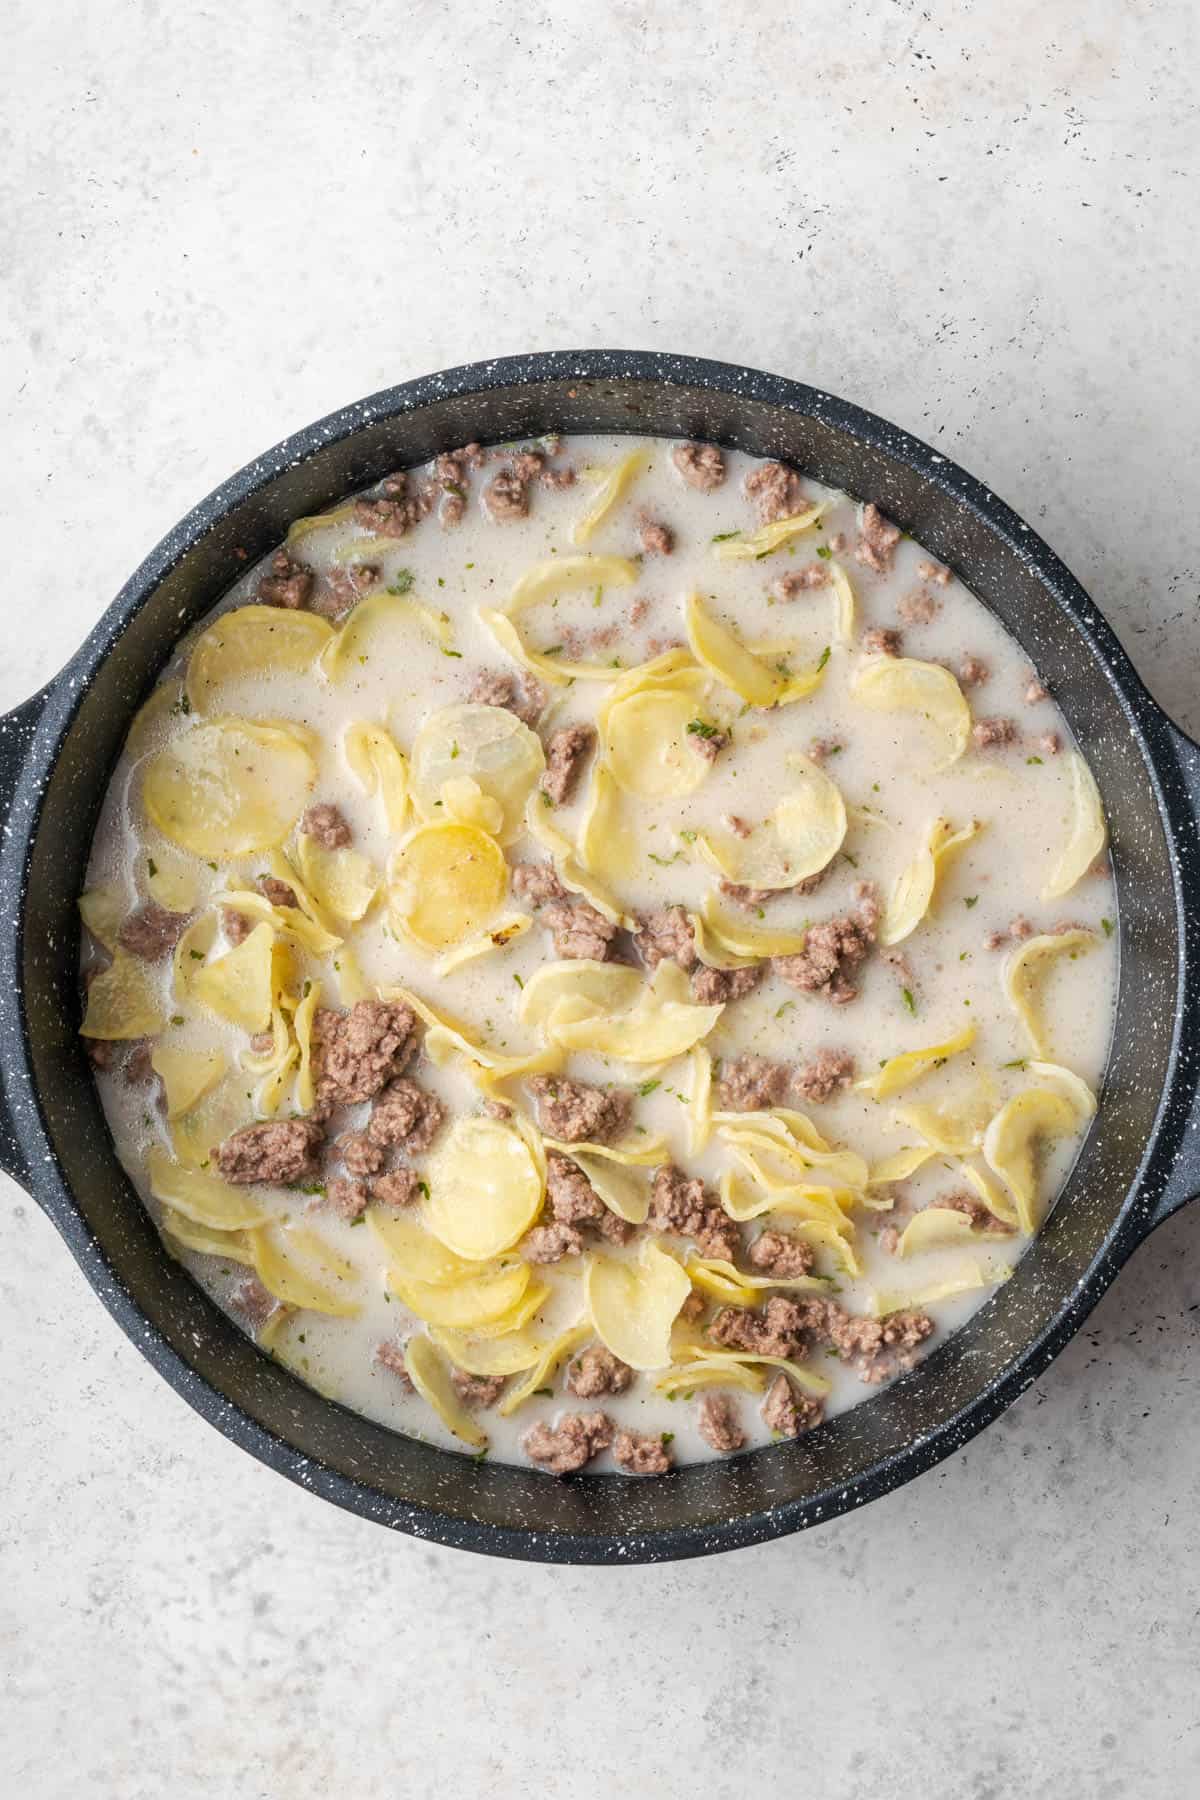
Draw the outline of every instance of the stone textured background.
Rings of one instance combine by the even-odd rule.
[[[761,0],[745,9],[698,0],[393,5],[16,0],[6,13],[2,85],[6,558],[0,706],[15,704],[53,672],[149,545],[196,499],[267,443],[353,396],[445,364],[520,349],[604,345],[690,350],[794,374],[857,400],[945,448],[1038,524],[1106,610],[1157,697],[1200,731],[1197,535],[1197,12],[1190,0]],[[38,1211],[9,1184],[0,1193],[0,1790],[25,1800],[486,1795],[582,1800],[803,1791],[848,1800],[1163,1800],[1196,1790],[1200,1761],[1196,1491],[1200,1480],[1200,1207],[1158,1232],[1042,1383],[964,1454],[855,1518],[727,1559],[658,1569],[565,1571],[495,1564],[387,1537],[269,1475],[190,1414],[104,1316]]]

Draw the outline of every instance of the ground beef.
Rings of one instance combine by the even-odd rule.
[[[586,758],[595,744],[596,734],[594,727],[588,724],[574,724],[562,728],[551,734],[546,743],[546,767],[541,780],[541,789],[555,805],[562,804],[570,798]]]
[[[718,1345],[757,1354],[793,1358],[805,1353],[808,1332],[823,1327],[828,1303],[816,1296],[799,1299],[777,1295],[770,1298],[762,1309],[726,1307],[720,1310],[708,1328],[708,1337]]]
[[[556,957],[566,960],[589,960],[602,961],[607,958],[617,929],[590,903],[582,901],[559,900],[547,903],[541,911],[540,920],[552,933]]]
[[[860,563],[878,573],[889,572],[895,548],[901,537],[900,529],[883,515],[873,503],[867,503],[863,510],[855,556]]]
[[[513,866],[511,874],[511,886],[514,893],[535,908],[547,902],[565,899],[566,892],[552,864],[518,863]]]
[[[808,748],[808,754],[810,759],[820,765],[833,756],[840,753],[845,747],[844,740],[832,738],[819,738],[812,741]]]
[[[639,917],[639,929],[633,939],[634,946],[647,968],[654,970],[663,960],[674,960],[682,970],[690,970],[697,961],[693,928],[687,912],[682,906],[674,905]]]
[[[995,1216],[979,1197],[968,1189],[959,1189],[938,1197],[932,1204],[933,1208],[957,1211],[969,1218],[973,1229],[997,1235],[1008,1235],[1015,1229]]]
[[[595,1456],[612,1445],[614,1430],[611,1420],[602,1411],[588,1414],[566,1414],[553,1429],[542,1421],[536,1424],[523,1436],[522,1445],[530,1460],[549,1473],[560,1476],[576,1472]]]
[[[1017,942],[1024,941],[1035,934],[1035,928],[1030,920],[1023,915],[1017,915],[1004,930],[995,930],[988,933],[985,939],[985,946],[991,950],[997,950],[1010,941]]]
[[[300,832],[311,837],[323,847],[330,850],[347,847],[352,842],[352,833],[349,825],[339,808],[334,804],[326,802],[313,805],[304,812],[299,823]]]
[[[485,1409],[494,1406],[501,1396],[507,1384],[507,1376],[479,1376],[456,1367],[451,1368],[451,1381],[456,1393],[465,1406]]]
[[[704,731],[696,732],[689,731],[687,741],[692,750],[711,765],[729,745],[732,738],[729,733],[719,731],[707,724]]]
[[[422,1185],[416,1171],[405,1165],[375,1177],[371,1185],[372,1198],[376,1201],[399,1209],[409,1206],[418,1198]]]
[[[758,986],[764,972],[764,964],[758,964],[728,971],[714,969],[698,963],[691,972],[691,992],[696,1003],[704,1005],[725,1004],[741,999]]]
[[[573,1225],[597,1221],[605,1210],[604,1204],[581,1169],[568,1157],[553,1151],[548,1154],[546,1183],[548,1200],[553,1218],[559,1222]]]
[[[569,1255],[579,1255],[584,1249],[584,1235],[574,1226],[558,1222],[534,1227],[526,1233],[519,1246],[525,1261],[540,1265],[554,1263]]]
[[[855,1061],[851,1053],[824,1049],[796,1073],[793,1083],[793,1091],[799,1099],[809,1102],[825,1102],[837,1091],[849,1085],[855,1075]]]
[[[482,670],[475,677],[468,697],[473,703],[496,706],[510,711],[529,727],[534,724],[545,706],[545,691],[535,678],[526,673],[516,675],[506,672]]]
[[[1046,755],[1053,756],[1060,754],[1062,747],[1062,740],[1057,732],[1048,732],[1041,735],[1037,740],[1039,749]]]
[[[723,1110],[744,1112],[769,1108],[781,1103],[788,1088],[791,1072],[788,1065],[748,1053],[722,1066],[717,1088],[718,1099]]]
[[[679,1319],[690,1322],[694,1322],[702,1316],[706,1309],[708,1303],[702,1294],[697,1291],[693,1290],[684,1301],[678,1315]]]
[[[367,1135],[371,1142],[383,1149],[396,1146],[411,1154],[418,1154],[428,1149],[445,1117],[445,1108],[440,1100],[406,1076],[390,1080],[376,1098],[367,1125]]]
[[[123,1073],[126,1083],[133,1086],[146,1086],[153,1082],[157,1083],[160,1079],[153,1067],[152,1059],[155,1039],[144,1039],[130,1044],[123,1069]]]
[[[354,520],[366,530],[383,537],[400,537],[429,513],[440,489],[431,486],[411,489],[407,471],[397,471],[383,481],[379,496],[357,500],[354,506]]]
[[[943,587],[947,586],[951,579],[951,571],[947,568],[927,560],[923,560],[917,563],[917,574],[922,580],[931,581]]]
[[[524,478],[514,466],[500,470],[487,485],[484,490],[484,499],[490,518],[496,522],[509,522],[527,517],[529,509],[528,478]]]
[[[239,1184],[262,1182],[285,1184],[311,1177],[316,1171],[318,1153],[325,1137],[321,1124],[309,1119],[293,1119],[284,1121],[264,1121],[249,1125],[235,1132],[213,1150],[213,1160],[220,1175],[227,1181]]]
[[[724,483],[726,470],[722,452],[715,444],[693,442],[679,445],[672,451],[672,462],[687,485],[702,492],[711,492]]]
[[[335,1177],[328,1182],[326,1192],[327,1203],[346,1221],[353,1222],[364,1214],[371,1194],[364,1180],[345,1177]]]
[[[614,1395],[626,1391],[632,1383],[634,1373],[631,1367],[619,1359],[601,1343],[586,1348],[579,1358],[570,1364],[566,1377],[566,1386],[577,1398],[590,1399],[609,1394]]]
[[[900,656],[902,651],[902,636],[898,629],[874,627],[867,630],[862,636],[862,647],[867,653],[880,654],[894,658]]]
[[[960,660],[958,667],[958,680],[963,687],[972,688],[982,685],[989,679],[990,673],[989,665],[981,659],[971,654],[965,654]]]
[[[916,626],[930,623],[940,610],[940,601],[921,590],[917,590],[902,598],[897,604],[898,615],[905,624]]]
[[[773,461],[757,465],[746,475],[743,491],[754,504],[760,523],[765,525],[794,515],[803,509],[804,498],[799,477],[795,471],[780,463]]]
[[[311,568],[301,562],[291,559],[283,549],[276,551],[271,558],[270,572],[258,581],[255,597],[259,603],[295,610],[305,606],[312,593],[314,574]]]
[[[761,1416],[771,1430],[784,1437],[796,1437],[816,1427],[823,1419],[823,1404],[820,1399],[799,1393],[782,1370],[772,1382],[761,1407]]]
[[[85,1053],[94,1069],[101,1071],[110,1071],[115,1065],[119,1056],[119,1046],[116,1042],[85,1037],[83,1041]]]
[[[1005,717],[986,717],[976,721],[972,729],[972,738],[976,747],[980,750],[1011,745],[1016,739],[1018,734],[1014,721]]]
[[[313,1041],[317,1072],[317,1100],[322,1107],[357,1104],[373,1098],[388,1081],[402,1073],[415,1050],[416,1019],[411,1009],[402,1003],[363,999],[346,1012],[318,1009],[313,1022]]]
[[[735,883],[722,879],[719,883],[720,892],[733,903],[745,909],[758,911],[763,908],[783,890],[762,890]]]
[[[724,1211],[700,1179],[687,1176],[672,1163],[655,1169],[647,1224],[651,1229],[692,1238],[706,1257],[734,1261],[742,1240],[737,1225]]]
[[[576,478],[575,468],[569,464],[556,468],[544,468],[539,477],[541,485],[552,490],[564,489],[573,485]]]
[[[672,553],[675,543],[675,535],[672,529],[662,523],[643,515],[639,523],[639,536],[642,549],[645,554],[666,556]]]
[[[393,1340],[385,1340],[377,1346],[374,1359],[376,1363],[397,1377],[402,1387],[402,1391],[413,1392],[413,1384],[407,1370],[405,1359],[405,1346]]]
[[[857,998],[858,989],[848,977],[866,958],[876,940],[879,916],[878,900],[870,884],[860,883],[856,889],[857,908],[855,912],[842,915],[810,927],[806,933],[804,950],[794,955],[774,959],[774,969],[787,984],[803,992],[821,993],[835,1004],[843,1004]]]
[[[665,1474],[672,1466],[672,1458],[662,1436],[620,1430],[617,1434],[612,1447],[614,1461],[628,1474],[643,1476]]]
[[[704,1441],[715,1451],[721,1454],[730,1454],[745,1446],[746,1436],[740,1425],[735,1403],[729,1395],[719,1392],[708,1392],[701,1397],[697,1413],[697,1428]]]
[[[275,1311],[279,1303],[255,1275],[248,1275],[238,1281],[231,1294],[231,1304],[250,1323],[257,1327],[263,1326]]]
[[[313,603],[313,610],[333,619],[339,619],[379,585],[380,571],[377,564],[356,563],[345,567],[334,566],[325,571],[323,590],[319,592]]]
[[[935,1329],[933,1321],[923,1313],[915,1311],[897,1312],[882,1320],[853,1317],[831,1302],[827,1302],[829,1343],[865,1384],[876,1385],[895,1373],[912,1367],[915,1361],[915,1350]]]
[[[117,941],[123,949],[148,962],[160,962],[171,952],[189,923],[191,915],[171,912],[152,900],[146,900],[126,917],[120,928]]]
[[[1027,705],[1035,705],[1050,699],[1050,692],[1037,675],[1031,671],[1024,692],[1024,700]]]
[[[355,1177],[374,1176],[383,1169],[386,1158],[384,1149],[373,1141],[365,1130],[344,1133],[333,1145],[349,1174]]]
[[[754,1269],[782,1280],[791,1280],[811,1274],[815,1261],[815,1254],[811,1245],[805,1240],[789,1234],[765,1230],[752,1244],[748,1252],[748,1260]]]
[[[277,907],[298,907],[298,901],[294,889],[285,881],[269,874],[264,874],[258,878],[256,884],[257,891],[273,905]]]
[[[825,586],[829,581],[829,571],[822,562],[816,561],[794,571],[790,571],[777,577],[770,587],[770,594],[782,601],[791,601],[803,594]]]
[[[625,1089],[605,1089],[559,1077],[542,1075],[533,1077],[528,1085],[537,1102],[539,1121],[545,1134],[564,1142],[608,1142],[618,1136],[628,1123],[632,1106],[632,1095]]]
[[[231,946],[236,947],[242,944],[254,928],[255,921],[232,906],[221,906],[220,911],[221,924],[225,936]]]

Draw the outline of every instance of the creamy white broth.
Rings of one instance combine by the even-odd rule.
[[[631,803],[639,856],[619,897],[635,913],[677,903],[697,910],[717,879],[685,833],[767,816],[783,788],[786,755],[832,739],[843,746],[822,764],[853,812],[842,849],[815,893],[783,894],[737,916],[754,925],[795,930],[853,909],[856,884],[870,880],[885,899],[935,815],[983,828],[941,871],[933,908],[902,946],[911,975],[872,954],[855,974],[860,996],[847,1006],[790,987],[771,969],[754,993],[727,1005],[707,1045],[718,1064],[748,1052],[801,1066],[825,1048],[852,1053],[860,1079],[897,1053],[939,1043],[974,1024],[974,1045],[882,1104],[852,1086],[804,1108],[830,1142],[856,1149],[872,1164],[916,1138],[892,1117],[894,1104],[964,1102],[987,1079],[995,1109],[1031,1082],[1028,1042],[1000,981],[1010,947],[987,949],[987,938],[1025,915],[1039,934],[1077,923],[1095,932],[1089,953],[1054,960],[1040,989],[1050,1057],[1098,1088],[1107,1054],[1116,977],[1115,899],[1106,871],[1091,872],[1059,900],[1038,899],[1068,838],[1073,806],[1069,731],[1051,700],[1027,705],[1028,659],[966,588],[921,577],[926,552],[904,539],[884,575],[857,562],[858,504],[804,479],[805,501],[832,502],[817,525],[763,561],[719,561],[713,540],[757,525],[742,485],[754,462],[728,452],[726,481],[712,494],[687,488],[672,465],[669,444],[651,442],[650,466],[585,547],[592,554],[637,555],[642,511],[675,532],[672,554],[643,556],[634,585],[563,594],[520,615],[526,641],[565,658],[633,666],[684,638],[682,600],[692,590],[748,643],[787,642],[793,671],[825,665],[810,696],[768,712],[746,707],[725,689],[699,710],[732,722],[732,741],[687,799]],[[353,829],[353,845],[384,872],[394,847],[377,800],[362,792],[339,747],[348,722],[384,723],[404,753],[431,712],[467,698],[478,670],[512,670],[476,609],[499,605],[533,562],[578,553],[571,530],[596,491],[582,474],[614,465],[630,439],[570,439],[556,460],[582,472],[575,485],[556,490],[533,484],[528,518],[494,523],[479,498],[497,463],[474,474],[463,522],[443,530],[433,515],[375,555],[382,587],[401,586],[451,621],[445,644],[410,624],[375,642],[338,685],[313,672],[231,680],[221,687],[220,714],[296,721],[316,733],[314,800],[335,802]],[[363,1310],[352,1321],[296,1311],[273,1339],[273,1352],[321,1391],[402,1431],[462,1450],[434,1412],[373,1359],[377,1344],[423,1329],[384,1288],[384,1257],[374,1233],[294,1189],[255,1186],[265,1212],[314,1227],[355,1270],[347,1285]],[[370,989],[407,986],[505,1053],[534,1052],[539,1040],[516,1016],[523,986],[555,953],[538,922],[507,946],[437,977],[432,956],[391,932],[385,899],[346,933]],[[885,1249],[887,1228],[964,1184],[955,1159],[938,1155],[893,1190],[894,1211],[855,1211],[862,1278],[851,1282],[819,1251],[816,1273],[836,1277],[837,1299],[853,1313],[869,1312],[875,1292],[920,1293],[969,1260],[987,1268],[988,1285],[930,1305],[938,1342],[987,1300],[1029,1239],[990,1235],[902,1260]],[[868,712],[850,692],[870,627],[900,628],[904,655],[957,668],[966,653],[989,665],[988,681],[967,693],[974,717],[1010,717],[1019,730],[1014,745],[968,752],[939,773],[930,728],[908,714]],[[524,1461],[519,1441],[534,1421],[597,1408],[633,1431],[670,1434],[676,1462],[713,1455],[696,1430],[697,1400],[665,1398],[643,1373],[626,1393],[582,1402],[564,1390],[563,1370],[507,1420],[493,1408],[477,1413],[494,1459]],[[116,886],[128,911],[145,898],[148,863],[178,857],[147,822],[139,797],[147,756],[195,721],[170,711],[115,772],[97,833],[86,887]],[[577,1054],[565,1068],[572,1078],[637,1088],[635,1128],[667,1139],[677,1164],[715,1186],[730,1154],[716,1138],[699,1154],[687,1148],[688,1063],[649,1068]],[[96,1075],[119,1156],[152,1211],[145,1156],[172,1139],[152,1087],[132,1085],[118,1068]],[[225,1049],[231,1069],[223,1091],[253,1119],[256,1081],[237,1069],[247,1035],[194,1005],[180,1012],[169,959],[152,967],[172,1047]],[[854,644],[840,643],[830,585],[780,601],[770,586],[836,542],[858,602]],[[548,1340],[583,1309],[581,1257],[534,1270],[554,1291],[534,1323]],[[548,690],[540,734],[593,717],[607,685],[584,681]],[[411,1072],[457,1116],[480,1110],[479,1092],[463,1074],[422,1060]],[[170,1244],[204,1287],[244,1325],[232,1301],[247,1270]],[[320,574],[363,528],[349,520],[304,537],[294,552]],[[199,868],[204,895],[251,885],[268,861],[262,853]],[[833,1355],[817,1351],[811,1365],[831,1382],[827,1416],[873,1393]],[[1041,1153],[1039,1194],[1048,1207],[1078,1150],[1079,1135],[1057,1138]],[[586,769],[570,803],[546,812],[556,829],[576,835],[590,788]],[[329,1006],[342,1004],[335,954],[303,964]],[[733,1396],[749,1444],[770,1440],[754,1395]],[[918,590],[939,602],[929,623],[903,624],[896,605]],[[250,570],[216,612],[251,602],[266,564]],[[509,860],[545,861],[545,852],[525,837],[506,847]],[[185,640],[165,680],[177,679],[198,632]],[[533,1103],[516,1082],[509,1097],[533,1117]],[[684,1257],[685,1241],[656,1239]]]

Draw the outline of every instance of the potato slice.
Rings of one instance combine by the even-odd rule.
[[[638,579],[638,565],[626,558],[610,555],[569,555],[545,559],[530,567],[516,584],[503,608],[504,613],[514,615],[534,605],[565,593],[631,585]]]
[[[974,1025],[967,1025],[955,1036],[941,1043],[893,1056],[873,1075],[855,1083],[856,1089],[869,1094],[878,1101],[891,1096],[910,1086],[933,1068],[938,1067],[973,1044],[977,1035]]]
[[[518,1013],[522,1023],[534,1029],[544,1030],[561,999],[583,1000],[596,1015],[620,1012],[632,1006],[644,990],[643,978],[638,970],[625,965],[579,959],[544,963],[526,983],[518,1004]]]
[[[867,1186],[872,1187],[884,1186],[907,1179],[938,1153],[931,1144],[926,1143],[918,1146],[907,1146],[885,1156],[870,1169]]]
[[[810,1275],[786,1279],[777,1277],[753,1275],[739,1269],[725,1258],[693,1258],[687,1265],[687,1272],[694,1286],[708,1297],[721,1303],[745,1308],[759,1304],[765,1291],[820,1291],[831,1286],[828,1280]]]
[[[421,826],[405,839],[393,859],[391,870],[390,903],[394,921],[422,946],[442,952],[483,930],[494,917],[507,887],[507,865],[497,841],[476,828],[453,823]]]
[[[550,686],[565,686],[576,680],[613,681],[620,672],[621,666],[618,662],[599,664],[563,660],[557,649],[543,653],[528,645],[514,620],[498,609],[481,607],[478,611],[479,619],[489,630],[499,646],[511,660],[535,675]]]
[[[362,666],[373,659],[388,666],[403,661],[407,644],[418,634],[443,645],[448,641],[451,630],[450,617],[409,598],[378,591],[359,601],[327,643],[322,658],[322,668],[331,681],[338,683],[357,674]]]
[[[683,1267],[650,1239],[644,1239],[637,1263],[601,1256],[589,1257],[585,1278],[586,1302],[598,1337],[615,1356],[639,1371],[665,1368],[671,1359],[670,1339],[672,1324],[691,1291],[691,1283]]]
[[[537,1218],[544,1194],[544,1178],[526,1141],[510,1124],[486,1117],[468,1117],[455,1120],[425,1167],[430,1195],[423,1212],[428,1229],[455,1254],[474,1262],[488,1261],[513,1246]]]
[[[847,829],[846,807],[839,789],[826,773],[804,756],[788,756],[788,788],[768,819],[752,829],[745,839],[730,833],[701,833],[697,842],[706,859],[728,880],[750,887],[777,890],[791,887],[826,868],[841,848]]]
[[[544,1348],[536,1364],[531,1367],[520,1382],[505,1395],[497,1409],[502,1416],[510,1416],[534,1394],[548,1385],[559,1367],[594,1334],[590,1320],[585,1319],[560,1333]]]
[[[990,1268],[977,1261],[964,1261],[953,1273],[913,1290],[878,1290],[871,1297],[870,1310],[874,1317],[884,1318],[897,1311],[913,1309],[923,1310],[942,1301],[989,1286],[997,1285],[1007,1279],[1011,1272],[1007,1267]]]
[[[1021,1230],[1032,1236],[1039,1228],[1037,1171],[1034,1152],[1037,1142],[1043,1138],[1074,1135],[1084,1124],[1071,1098],[1047,1088],[1034,1087],[1023,1090],[1007,1102],[989,1123],[983,1139],[983,1156],[990,1169],[1003,1181],[1014,1199]]]
[[[81,1030],[83,1036],[101,1040],[122,1041],[157,1035],[166,1023],[152,975],[144,962],[118,947],[114,951],[111,965],[93,978],[88,988],[85,1015]]]
[[[177,1049],[157,1044],[151,1056],[151,1066],[163,1083],[168,1119],[174,1119],[194,1108],[222,1079],[228,1067],[226,1055],[220,1049],[200,1050]]]
[[[80,895],[77,905],[83,924],[93,937],[110,952],[116,952],[118,934],[129,909],[123,888],[115,882],[85,891]]]
[[[465,702],[442,707],[427,718],[412,744],[410,772],[411,797],[427,823],[439,820],[445,782],[466,778],[476,781],[481,791],[499,803],[505,820],[499,839],[506,843],[521,830],[526,804],[545,767],[544,755],[540,739],[512,713],[503,708]]]
[[[934,769],[945,769],[962,756],[970,739],[971,712],[955,676],[941,665],[907,658],[877,657],[864,662],[851,685],[851,695],[869,709],[882,712],[909,711],[934,728],[941,740],[941,756]]]
[[[1107,831],[1100,794],[1088,764],[1079,753],[1073,751],[1067,754],[1072,777],[1072,819],[1067,842],[1042,894],[1043,899],[1057,898],[1067,893],[1086,873],[1103,851],[1107,840]]]
[[[769,1189],[759,1186],[750,1187],[734,1170],[726,1170],[720,1179],[719,1188],[723,1210],[738,1222],[746,1222],[769,1213],[776,1213],[827,1224],[841,1237],[852,1230],[841,1201],[849,1208],[855,1197],[850,1191],[801,1183],[775,1186]]]
[[[798,513],[772,522],[753,532],[741,533],[714,544],[713,553],[718,560],[760,560],[776,551],[813,526],[832,507],[833,501],[820,501],[805,507]]]
[[[880,941],[888,947],[900,942],[911,934],[930,909],[943,861],[974,838],[982,828],[978,820],[956,831],[947,819],[940,817],[934,820],[927,829],[921,846],[913,860],[897,879],[888,900],[880,932]]]
[[[933,1204],[916,1213],[901,1234],[895,1252],[902,1258],[948,1248],[960,1248],[971,1240],[973,1228],[971,1217],[957,1210]]]
[[[640,1163],[633,1159],[642,1153],[634,1151],[629,1158],[602,1155],[579,1144],[572,1146],[559,1146],[560,1153],[566,1155],[579,1168],[609,1211],[629,1223],[639,1225],[645,1223],[649,1210],[649,1189],[646,1177],[633,1174],[634,1168],[647,1166],[644,1160]],[[663,1146],[656,1161],[662,1158]]]
[[[454,1365],[470,1374],[485,1377],[508,1376],[526,1371],[538,1364],[547,1347],[544,1338],[523,1329],[491,1340],[444,1328],[428,1327],[428,1335]]]
[[[237,1231],[262,1225],[268,1215],[246,1190],[228,1183],[216,1176],[176,1162],[162,1147],[155,1145],[147,1153],[146,1166],[151,1194],[194,1223],[216,1231]]]
[[[750,704],[762,708],[772,708],[790,703],[811,693],[822,679],[826,656],[811,670],[793,673],[777,649],[763,656],[745,645],[735,634],[712,617],[694,592],[685,604],[685,620],[689,645],[696,660],[723,684]]]
[[[198,968],[190,983],[191,996],[222,1018],[251,1033],[264,1031],[271,1027],[274,995],[274,959],[275,935],[270,925],[263,923],[256,926],[242,943],[222,956]]]
[[[1036,935],[1017,947],[1007,959],[1001,977],[1004,992],[1024,1028],[1030,1047],[1036,1056],[1046,1058],[1049,1054],[1049,1043],[1038,1004],[1039,985],[1049,965],[1064,954],[1072,959],[1096,947],[1097,938],[1092,931],[1081,928],[1072,928],[1061,932]]]
[[[393,1214],[378,1207],[371,1207],[366,1214],[368,1226],[380,1244],[390,1264],[402,1279],[415,1280],[430,1286],[444,1286],[475,1279],[479,1272],[476,1265],[451,1251],[413,1217]]]
[[[201,634],[190,655],[186,673],[186,693],[193,712],[207,713],[219,688],[226,682],[247,677],[299,672],[310,668],[335,635],[327,620],[307,610],[251,604],[223,613]]]
[[[357,1277],[353,1265],[337,1254],[318,1233],[299,1226],[285,1228],[275,1225],[262,1225],[248,1233],[259,1281],[283,1304],[335,1317],[350,1318],[360,1315],[361,1303],[341,1290]]]
[[[701,912],[706,938],[720,950],[735,957],[742,963],[796,954],[803,950],[806,935],[804,931],[777,930],[751,925],[721,908],[714,894],[709,892],[702,903]]]
[[[185,713],[190,705],[186,698],[183,681],[172,677],[156,686],[134,717],[125,741],[124,754],[138,760],[166,736],[172,718]]]
[[[436,1413],[450,1432],[476,1451],[485,1449],[490,1440],[461,1402],[454,1388],[448,1362],[429,1337],[419,1334],[409,1338],[404,1355],[405,1368],[417,1392]]]
[[[254,1258],[241,1231],[222,1231],[198,1223],[169,1205],[164,1203],[161,1222],[163,1231],[185,1247],[201,1254],[225,1259],[247,1267],[254,1267]]]
[[[409,765],[388,731],[379,725],[358,721],[346,727],[342,742],[343,753],[354,777],[367,793],[378,797],[382,803],[389,832],[397,836],[406,826],[409,810]]]
[[[281,727],[243,719],[214,717],[176,737],[147,761],[141,794],[148,818],[172,843],[207,859],[224,860],[281,844],[304,805],[316,775],[313,757],[295,735]]]
[[[698,715],[696,700],[691,694],[664,687],[635,693],[615,706],[608,715],[607,760],[617,784],[628,794],[650,800],[685,797],[696,790],[711,772],[713,764],[696,749],[696,733],[705,723]]]
[[[469,1279],[449,1284],[431,1284],[390,1269],[388,1276],[388,1290],[413,1313],[427,1323],[465,1331],[476,1331],[514,1315],[530,1283],[530,1268],[521,1261],[506,1269],[482,1272]]]
[[[586,510],[575,523],[572,535],[575,545],[586,544],[619,504],[635,481],[648,467],[649,455],[645,450],[637,449],[629,452],[605,472],[597,492]]]
[[[296,856],[304,882],[319,906],[343,921],[354,922],[362,918],[371,907],[380,883],[378,871],[367,857],[349,847],[327,848],[304,831],[297,838]]]

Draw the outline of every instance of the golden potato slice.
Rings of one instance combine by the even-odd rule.
[[[403,842],[392,861],[390,899],[393,918],[411,937],[427,948],[443,951],[484,930],[503,900],[507,884],[507,865],[496,840],[474,827],[452,823],[419,827]]]
[[[306,610],[251,604],[223,613],[203,632],[193,648],[186,670],[186,693],[193,712],[208,712],[219,687],[233,679],[303,671],[311,666],[334,637],[333,629],[324,618]]]
[[[504,824],[499,840],[507,842],[520,831],[527,800],[546,766],[542,746],[538,736],[506,709],[463,701],[438,709],[425,721],[412,744],[410,774],[412,799],[427,822],[439,820],[444,784],[469,777],[503,809]]]
[[[303,807],[317,772],[311,755],[294,734],[279,727],[243,719],[217,718],[203,722],[178,736],[148,760],[143,781],[143,806],[152,823],[174,844],[207,859],[222,860],[273,847],[283,841]]]
[[[430,1192],[423,1217],[431,1233],[458,1256],[477,1263],[487,1261],[513,1246],[533,1223],[541,1207],[544,1190],[543,1176],[523,1135],[507,1123],[486,1117],[468,1117],[455,1120],[425,1167]]]

